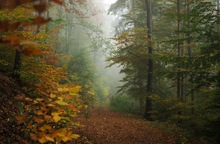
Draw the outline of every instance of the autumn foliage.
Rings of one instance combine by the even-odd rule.
[[[21,102],[19,110],[20,115],[16,115],[17,123],[23,132],[28,135],[31,143],[36,142],[41,143],[54,142],[58,143],[70,141],[79,137],[72,129],[80,125],[73,121],[77,114],[82,109],[86,108],[81,99],[79,93],[81,90],[81,86],[74,84],[61,84],[62,81],[66,79],[66,74],[64,68],[58,66],[60,58],[66,59],[67,57],[54,53],[53,43],[49,42],[50,36],[50,32],[47,31],[46,24],[51,20],[49,17],[45,17],[45,13],[48,11],[49,3],[47,0],[9,0],[5,1],[0,1],[0,11],[1,15],[0,22],[0,46],[7,48],[14,48],[24,54],[22,58],[22,68],[20,72],[23,83],[27,84],[24,89],[28,95],[20,95],[15,98]],[[51,2],[61,5],[64,4],[62,0],[51,0]],[[51,29],[52,32],[55,29]]]

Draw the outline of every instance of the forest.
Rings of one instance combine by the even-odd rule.
[[[51,144],[216,144],[220,143],[220,17],[219,0],[0,0],[0,132],[0,144],[36,144],[40,143]]]

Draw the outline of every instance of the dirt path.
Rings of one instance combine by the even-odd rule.
[[[173,136],[168,135],[164,133],[160,130],[152,126],[152,123],[145,121],[146,120],[136,118],[113,112],[107,109],[96,108],[96,109],[92,111],[90,116],[89,118],[81,117],[79,120],[84,127],[79,130],[78,133],[83,136],[87,137],[88,141],[89,141],[93,144],[171,144],[175,143],[175,137]],[[86,144],[86,142],[77,142],[77,144]]]

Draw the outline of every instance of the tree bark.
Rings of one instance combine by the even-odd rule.
[[[12,75],[14,79],[16,79],[20,84],[21,81],[20,76],[21,62],[21,56],[22,54],[20,50],[21,50],[23,46],[21,44],[19,48],[21,49],[19,50],[20,49],[16,49],[15,53],[15,57],[13,70],[13,74]]]
[[[178,59],[180,59],[181,55],[181,48],[180,43],[181,45],[180,38],[180,31],[181,27],[180,20],[180,6],[181,8],[180,0],[177,0],[177,13],[178,11],[177,16],[177,34],[178,40],[177,44],[178,54]],[[177,99],[181,100],[179,99],[181,99],[181,95],[182,91],[180,90],[182,89],[181,86],[181,73],[179,72],[180,66],[178,66],[177,79]]]
[[[152,94],[153,86],[153,60],[152,55],[153,55],[152,38],[152,21],[151,4],[151,0],[146,0],[147,16],[147,22],[148,38],[148,43],[149,41],[148,48],[148,56],[149,54],[148,61],[148,70],[147,85],[147,89],[146,106],[145,113],[144,117],[148,120],[152,120],[151,118],[152,102],[150,98],[151,94]]]
[[[187,18],[188,16],[187,21],[187,25],[188,29],[187,34],[187,40],[188,48],[187,46],[188,52],[188,56],[190,60],[192,57],[192,52],[190,44],[191,44],[191,31],[190,24],[191,26],[190,21],[190,1],[188,0],[186,0],[186,2],[187,8],[186,6],[187,12]],[[194,92],[193,88],[194,89],[192,85],[189,89],[190,89],[190,94],[192,106],[191,113],[194,114],[194,98],[195,100],[194,96]],[[193,78],[192,75],[191,73],[190,78],[191,79]]]

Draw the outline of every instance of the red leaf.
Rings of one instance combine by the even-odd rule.
[[[46,3],[41,3],[33,6],[36,11],[40,13],[44,13],[42,12],[46,11],[47,5]]]
[[[35,17],[33,23],[33,24],[40,25],[44,24],[50,21],[49,17],[48,19],[46,19],[42,17]]]
[[[53,2],[59,4],[59,5],[63,5],[65,3],[61,0],[52,0]]]
[[[20,37],[16,35],[8,35],[4,38],[2,39],[5,41],[19,41],[19,39]]]

